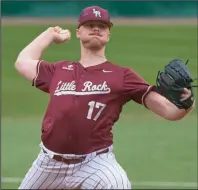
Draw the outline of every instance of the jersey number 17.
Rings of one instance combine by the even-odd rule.
[[[89,120],[93,119],[95,121],[97,120],[102,112],[106,106],[105,104],[99,102],[91,101],[88,103],[89,107],[88,113],[87,115],[87,119],[91,119]],[[98,111],[96,115],[95,116],[94,118],[93,113],[94,109],[98,109]]]

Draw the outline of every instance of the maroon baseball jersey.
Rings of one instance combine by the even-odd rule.
[[[62,61],[52,64],[50,64],[44,61],[40,61],[37,66],[37,75],[33,81],[33,85],[45,92],[50,94],[50,99],[42,124],[42,132],[41,139],[44,145],[49,149],[57,153],[72,154],[85,154],[110,146],[113,142],[112,128],[114,124],[119,118],[123,105],[128,101],[132,100],[140,104],[143,104],[144,95],[148,92],[149,86],[139,75],[132,70],[112,63],[107,61],[98,65],[85,68],[79,63],[70,61]]]

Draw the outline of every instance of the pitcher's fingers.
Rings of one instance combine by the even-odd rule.
[[[185,98],[186,96],[186,94],[182,94],[181,93],[180,98]]]
[[[61,27],[57,26],[55,26],[54,29],[55,32],[59,32],[63,29]]]
[[[183,101],[187,99],[186,96],[185,98],[181,98],[180,101]]]
[[[190,90],[186,88],[184,88],[184,93],[191,93],[191,90]]]
[[[184,93],[180,95],[180,97],[181,99],[179,100],[183,101],[189,98],[191,94],[192,93],[186,92],[188,93]]]

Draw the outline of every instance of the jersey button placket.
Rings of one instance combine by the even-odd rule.
[[[79,91],[81,92],[83,88],[84,76],[82,73],[81,76],[79,80]]]
[[[81,92],[83,85],[83,79],[84,75],[82,73],[79,79],[78,87],[77,88],[77,92]],[[76,99],[79,98],[79,95],[76,95]]]

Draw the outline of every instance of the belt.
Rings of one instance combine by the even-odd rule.
[[[85,160],[86,158],[86,156],[83,156],[79,158],[72,158],[68,159],[63,157],[59,155],[54,155],[52,158],[57,161],[59,162],[63,162],[67,164],[76,164],[81,162]],[[107,148],[101,151],[97,152],[96,151],[96,156],[101,154],[109,152],[109,148]],[[48,153],[43,149],[42,149],[44,153]]]

